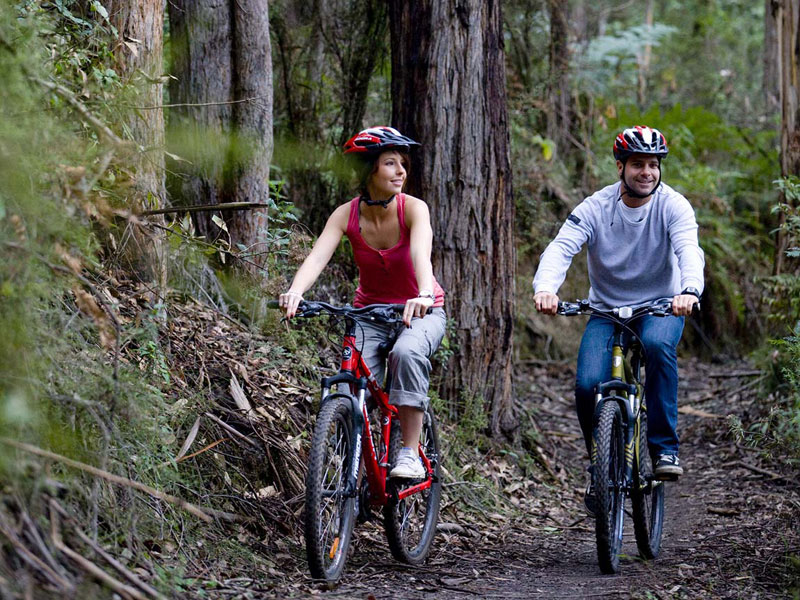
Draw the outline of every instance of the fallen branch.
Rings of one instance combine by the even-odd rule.
[[[730,508],[716,507],[710,506],[706,508],[709,513],[717,514],[725,516],[738,516],[742,513],[738,510]]]
[[[777,473],[747,463],[743,461],[737,461],[732,464],[743,467],[756,473],[771,477],[772,479],[785,481],[792,484],[791,480]]]
[[[757,376],[763,374],[763,371],[759,370],[747,370],[743,371],[736,371],[716,373],[712,373],[707,376],[710,378],[733,378],[744,377]]]
[[[51,509],[63,516],[72,526],[77,535],[89,546],[137,587],[144,592],[160,600],[166,600],[166,597],[140,579],[133,573],[125,567],[99,545],[86,535],[81,529],[77,527],[72,517],[66,511],[55,499],[51,498],[50,503]],[[57,515],[52,515],[51,518],[58,518]]]
[[[61,542],[56,544],[56,548],[84,570],[107,585],[116,592],[127,598],[132,598],[136,600],[149,600],[140,591],[132,587],[117,580],[93,563]]]
[[[207,512],[193,504],[179,498],[155,489],[139,482],[116,475],[92,466],[31,445],[4,437],[0,437],[0,442],[32,454],[52,459],[120,485],[133,488],[161,500],[177,506],[196,516],[205,522],[209,523],[214,520]]]
[[[256,208],[269,208],[269,204],[254,202],[234,202],[232,203],[224,203],[218,204],[189,206],[162,208],[138,212],[134,213],[139,216],[146,216],[176,213],[189,213],[222,210],[248,210]]]
[[[74,585],[57,573],[26,547],[11,530],[6,527],[4,523],[0,523],[0,531],[9,541],[15,548],[20,559],[27,563],[47,576],[49,580],[61,589],[65,591],[74,592]]]
[[[250,438],[246,436],[217,417],[211,413],[207,412],[204,414],[211,419],[237,438],[242,440],[247,443],[251,445],[255,448],[260,450],[261,448],[259,444]]]

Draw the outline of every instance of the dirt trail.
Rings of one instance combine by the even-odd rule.
[[[621,572],[618,576],[603,576],[597,567],[592,521],[581,512],[584,456],[576,437],[577,427],[571,403],[572,376],[566,369],[543,366],[532,369],[529,384],[517,383],[525,402],[535,403],[537,421],[553,465],[564,477],[561,485],[546,482],[530,490],[537,497],[524,516],[512,521],[494,523],[491,536],[468,528],[461,535],[439,534],[428,565],[412,570],[392,561],[376,523],[362,526],[343,582],[329,590],[315,585],[304,576],[302,560],[283,565],[298,576],[290,588],[280,586],[269,593],[278,597],[385,598],[411,599],[494,598],[791,598],[800,587],[800,487],[792,474],[774,472],[776,467],[763,462],[758,453],[733,443],[724,416],[733,412],[745,418],[757,408],[748,390],[754,386],[752,371],[741,365],[711,365],[689,360],[681,364],[680,427],[682,443],[681,458],[687,472],[679,483],[668,485],[666,519],[661,556],[647,563],[638,559],[631,522],[627,520]]]

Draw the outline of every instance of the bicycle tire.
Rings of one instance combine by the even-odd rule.
[[[618,573],[619,567],[619,557],[622,546],[625,492],[624,487],[624,435],[621,411],[617,402],[611,400],[603,402],[594,432],[594,441],[596,449],[596,455],[592,478],[597,501],[597,509],[595,522],[598,562],[602,572],[608,574]]]
[[[631,491],[632,513],[635,537],[639,553],[642,558],[650,560],[655,559],[660,552],[664,515],[664,496],[665,492],[664,483],[653,479],[653,466],[647,443],[647,415],[645,410],[640,413],[639,448],[638,457],[634,453],[633,477],[633,486]]]
[[[306,479],[305,520],[304,530],[308,563],[312,577],[328,581],[337,581],[344,569],[354,524],[355,496],[344,496],[348,473],[353,459],[360,460],[353,456],[352,406],[348,397],[334,397],[324,402],[318,415],[311,442]]]
[[[436,423],[432,409],[428,407],[424,416],[423,425],[420,441],[426,455],[432,464],[434,479],[430,488],[414,494],[398,501],[394,492],[408,485],[389,480],[390,500],[384,508],[384,525],[390,550],[395,559],[408,564],[417,565],[425,561],[431,548],[438,520],[441,491],[438,434]],[[402,446],[402,439],[399,421],[395,420],[392,425],[389,449],[390,461],[392,465]]]

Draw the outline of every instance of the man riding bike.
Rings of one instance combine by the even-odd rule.
[[[684,473],[678,457],[679,443],[677,432],[677,395],[678,383],[677,346],[683,331],[684,319],[698,302],[703,289],[704,254],[699,245],[694,211],[685,197],[661,181],[661,161],[669,153],[665,138],[657,129],[638,126],[623,130],[615,139],[613,149],[620,181],[599,190],[576,207],[542,255],[533,283],[537,311],[552,315],[556,314],[559,300],[557,293],[565,278],[573,256],[587,244],[591,305],[606,309],[622,306],[639,306],[658,298],[672,297],[673,317],[643,317],[632,326],[644,345],[647,357],[645,391],[648,402],[648,445],[655,464],[655,477],[676,478]],[[587,450],[591,452],[595,383],[610,379],[610,358],[613,323],[593,316],[587,323],[579,349],[575,394],[577,411]],[[594,496],[589,484],[585,499],[587,510],[593,514]]]

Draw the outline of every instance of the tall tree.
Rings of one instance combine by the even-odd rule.
[[[571,96],[569,78],[570,59],[569,42],[569,4],[560,0],[548,0],[548,7],[550,18],[549,71],[548,85],[549,107],[547,129],[547,137],[558,142],[566,141],[571,129],[572,115]],[[560,147],[561,153],[569,154],[564,152],[569,146],[564,145]]]
[[[446,291],[449,316],[455,320],[455,353],[449,365],[442,392],[453,402],[462,402],[467,396],[482,397],[491,415],[490,422],[492,433],[509,432],[515,428],[511,399],[512,383],[511,357],[514,306],[515,256],[513,233],[514,208],[510,165],[502,25],[500,3],[496,0],[416,0],[389,3],[392,58],[393,123],[404,133],[422,142],[422,149],[412,155],[411,190],[430,203],[434,237],[434,268]]]
[[[797,176],[800,172],[800,79],[798,75],[800,68],[800,0],[780,0],[777,13],[779,58],[780,98],[781,106],[781,171],[783,176]],[[785,232],[779,229],[776,238],[776,251],[773,272],[778,275],[782,272],[787,242]],[[781,212],[781,225],[785,222],[786,214]]]
[[[268,198],[270,165],[272,154],[272,73],[267,0],[172,0],[170,4],[169,17],[173,43],[172,83],[169,91],[175,107],[175,136],[188,137],[197,153],[193,157],[194,166],[183,170],[180,194],[186,201],[196,204],[216,204],[241,201],[262,202]],[[259,253],[258,244],[263,241],[267,220],[266,208],[244,213],[223,213],[233,244],[240,244]],[[208,213],[197,213],[196,223],[201,234],[215,239],[220,232]]]
[[[646,38],[638,58],[637,97],[638,104],[641,110],[645,110],[647,106],[647,80],[650,68],[652,48],[649,38]],[[654,0],[647,0],[645,12],[645,25],[648,30],[652,30],[654,19]]]
[[[779,69],[780,65],[779,56],[779,45],[778,34],[779,28],[778,19],[781,0],[765,0],[764,29],[764,51],[763,86],[766,102],[766,113],[775,114],[780,108],[780,82]]]
[[[231,202],[265,202],[269,197],[269,177],[273,148],[273,101],[271,54],[267,0],[233,0],[233,42],[234,69],[232,85],[234,104],[233,118],[234,138],[237,147],[230,165],[232,179]],[[265,264],[263,259],[268,248],[262,246],[268,226],[268,214],[266,209],[257,209],[249,212],[241,211],[235,212],[228,218],[233,240],[248,247],[253,259],[259,264]]]
[[[132,199],[133,210],[160,209],[165,199],[164,130],[162,70],[163,46],[164,0],[114,0],[108,3],[110,20],[119,32],[119,42],[116,47],[116,58],[122,81],[135,93],[131,94],[137,107],[131,111],[126,123],[129,134],[138,147],[135,178],[135,193]],[[133,236],[137,246],[134,253],[138,260],[138,272],[162,288],[166,285],[166,270],[163,237],[158,231],[150,232],[134,227]]]

